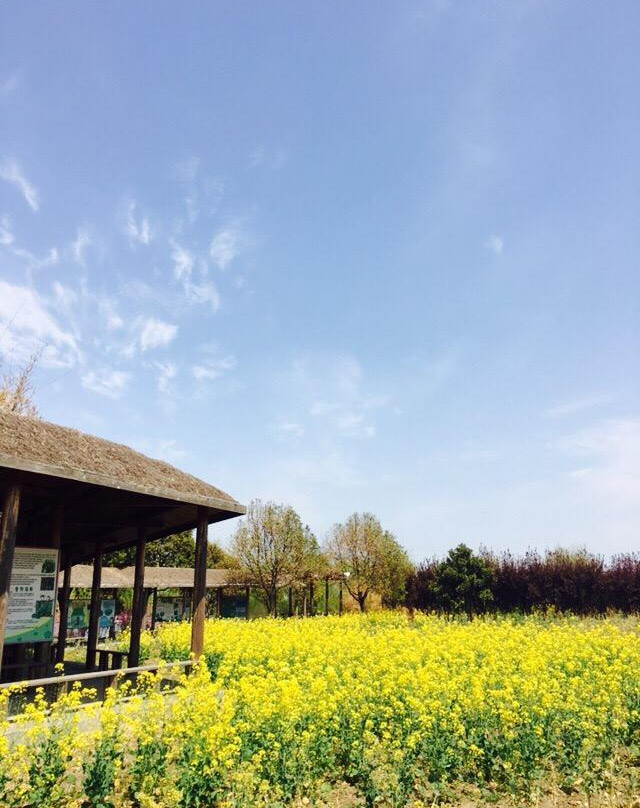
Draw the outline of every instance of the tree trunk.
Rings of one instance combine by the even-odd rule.
[[[268,612],[270,616],[274,617],[276,616],[277,598],[277,589],[273,588],[268,592],[268,596],[267,601]]]

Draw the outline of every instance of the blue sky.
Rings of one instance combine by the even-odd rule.
[[[225,2],[31,2],[4,4],[0,16],[0,352],[5,370],[17,365],[38,345],[45,346],[36,380],[38,405],[44,418],[126,443],[204,478],[245,501],[255,497],[291,502],[320,537],[354,510],[373,510],[417,559],[441,553],[459,540],[500,550],[582,545],[604,554],[636,549],[640,540],[639,274],[640,234],[640,58],[637,47],[640,7],[636,2],[447,2]],[[229,524],[212,529],[212,538],[227,539]]]

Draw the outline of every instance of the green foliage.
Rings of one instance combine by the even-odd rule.
[[[431,587],[436,601],[445,612],[454,613],[465,613],[471,620],[474,614],[484,612],[493,599],[492,590],[492,571],[483,558],[476,555],[464,543],[449,551],[446,559],[436,566]]]
[[[327,544],[326,552],[328,560],[334,569],[345,574],[345,585],[349,593],[358,603],[361,611],[365,611],[367,599],[372,592],[377,592],[382,598],[385,605],[393,606],[403,602],[405,595],[405,583],[412,568],[408,556],[391,532],[383,530],[378,518],[370,513],[356,514],[349,517],[345,523],[336,525]]]
[[[320,569],[323,563],[316,538],[291,506],[269,502],[265,503],[255,499],[249,506],[246,518],[242,521],[233,537],[231,551],[238,564],[238,579],[256,586],[263,596],[269,614],[275,614],[278,588],[289,586],[300,581],[307,575]]]
[[[146,549],[145,560],[146,566],[180,567],[193,568],[195,563],[195,541],[192,531],[185,531],[157,540],[148,542]],[[135,547],[131,547],[105,555],[104,566],[123,568],[135,564]],[[231,566],[233,562],[225,552],[216,544],[208,543],[207,552],[207,567],[212,568],[225,568]]]

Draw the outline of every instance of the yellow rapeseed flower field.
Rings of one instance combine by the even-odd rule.
[[[16,721],[3,725],[0,746],[0,805],[7,808],[37,805],[41,808],[141,808],[288,806],[299,800],[319,801],[335,784],[347,783],[366,805],[417,806],[431,804],[441,792],[464,783],[521,797],[529,796],[546,783],[587,793],[597,790],[636,747],[640,725],[640,641],[636,619],[585,620],[553,617],[503,618],[461,622],[430,616],[383,613],[304,620],[207,621],[204,663],[169,695],[161,694],[155,677],[147,677],[133,690],[111,694],[105,704],[79,708],[80,693],[70,693],[47,714],[41,698]],[[188,652],[190,626],[172,623],[142,638],[146,658],[184,659]]]

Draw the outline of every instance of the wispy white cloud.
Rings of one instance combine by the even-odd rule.
[[[6,215],[0,216],[0,246],[10,246],[14,241],[14,236],[11,227],[11,219]]]
[[[89,229],[88,227],[82,226],[77,229],[76,237],[71,246],[71,252],[76,263],[83,267],[85,266],[85,255],[86,251],[92,242]]]
[[[104,319],[106,327],[108,331],[113,331],[121,329],[124,325],[124,320],[119,314],[113,301],[109,298],[101,295],[98,299],[98,307],[100,312]]]
[[[171,256],[174,263],[174,275],[176,279],[183,283],[190,281],[194,268],[196,259],[194,255],[187,249],[178,244],[173,238],[169,241],[171,249]]]
[[[502,236],[496,234],[492,234],[489,238],[486,243],[486,247],[490,250],[497,255],[501,255],[503,252],[505,244],[504,239]]]
[[[372,438],[376,433],[374,418],[376,412],[391,404],[389,396],[367,392],[361,365],[353,356],[322,357],[311,356],[300,358],[295,361],[288,379],[285,383],[287,387],[287,400],[298,410],[303,409],[312,420],[309,425],[315,421],[314,430],[319,435],[319,430],[331,439],[350,438]]]
[[[244,246],[245,238],[240,222],[236,221],[228,224],[217,231],[210,244],[209,255],[214,264],[221,270],[226,270],[238,256],[241,252]]]
[[[575,399],[555,405],[544,410],[543,415],[549,418],[561,418],[587,411],[609,404],[614,401],[614,397],[610,395],[596,395]]]
[[[179,446],[176,440],[172,439],[168,439],[157,442],[157,447],[153,454],[156,457],[163,460],[168,463],[176,463],[188,456],[188,452]]]
[[[134,247],[138,243],[146,246],[153,240],[153,234],[148,218],[137,214],[138,205],[134,200],[127,200],[124,206],[123,229],[126,236],[128,237],[130,246]]]
[[[209,381],[218,379],[236,367],[237,362],[234,356],[230,355],[220,358],[207,360],[192,367],[192,374],[197,381]]]
[[[11,247],[11,253],[23,261],[27,270],[37,270],[57,265],[59,261],[59,253],[56,247],[50,248],[46,254],[40,258],[36,256],[28,249],[20,247]]]
[[[196,304],[209,304],[214,313],[218,311],[220,306],[220,297],[216,287],[212,282],[207,281],[199,284],[190,283],[185,286],[185,292],[188,300]]]
[[[183,202],[186,214],[186,226],[193,226],[202,214],[211,215],[217,211],[224,195],[224,182],[218,179],[202,175],[200,160],[197,156],[190,156],[180,161],[173,169],[172,176],[180,185],[183,193]],[[176,223],[176,233],[182,232],[185,228],[185,220],[179,219]]]
[[[589,428],[567,437],[557,444],[566,453],[571,454],[581,459],[581,464],[569,472],[569,477],[582,486],[586,486],[590,494],[612,507],[632,507],[640,513],[640,501],[637,494],[640,489],[640,417],[621,419],[607,419]]]
[[[158,391],[166,394],[169,390],[171,381],[176,377],[178,370],[177,366],[171,362],[158,362],[154,364],[158,371],[157,382]]]
[[[33,185],[29,182],[16,162],[12,160],[6,159],[0,165],[0,178],[14,186],[22,195],[29,206],[34,211],[38,211],[39,207],[39,194]]]
[[[53,299],[55,307],[60,311],[66,313],[71,312],[78,302],[78,295],[76,291],[68,287],[57,281],[53,282]]]
[[[181,284],[188,302],[196,304],[209,304],[214,313],[218,311],[220,304],[220,297],[216,286],[207,278],[208,268],[205,261],[197,259],[194,253],[177,243],[175,239],[171,239],[170,242],[172,259],[174,264],[174,276]],[[192,280],[197,267],[199,280]]]
[[[124,391],[131,377],[130,373],[124,371],[104,369],[98,372],[94,371],[90,371],[83,375],[81,380],[83,387],[93,392],[111,399],[118,399]]]
[[[303,436],[305,432],[304,428],[299,423],[288,421],[276,424],[275,428],[282,436],[289,437],[298,438]]]
[[[52,303],[45,297],[39,294],[32,287],[16,285],[0,280],[0,353],[10,361],[22,361],[30,355],[40,346],[44,346],[42,365],[54,367],[72,367],[80,357],[80,351],[76,338],[70,329],[63,327],[51,311]]]
[[[183,186],[184,192],[184,202],[187,214],[188,221],[193,224],[199,216],[199,194],[196,180],[198,173],[200,161],[198,157],[194,156],[190,156],[181,161],[175,166],[173,174],[176,180]]]
[[[138,321],[136,327],[139,331],[136,341],[141,351],[145,352],[151,349],[167,346],[174,340],[178,332],[178,326],[174,324],[169,323],[153,318],[149,318]]]
[[[340,433],[346,437],[363,438],[372,438],[375,434],[375,427],[371,424],[366,423],[364,415],[350,412],[340,414],[336,420],[336,425]]]

